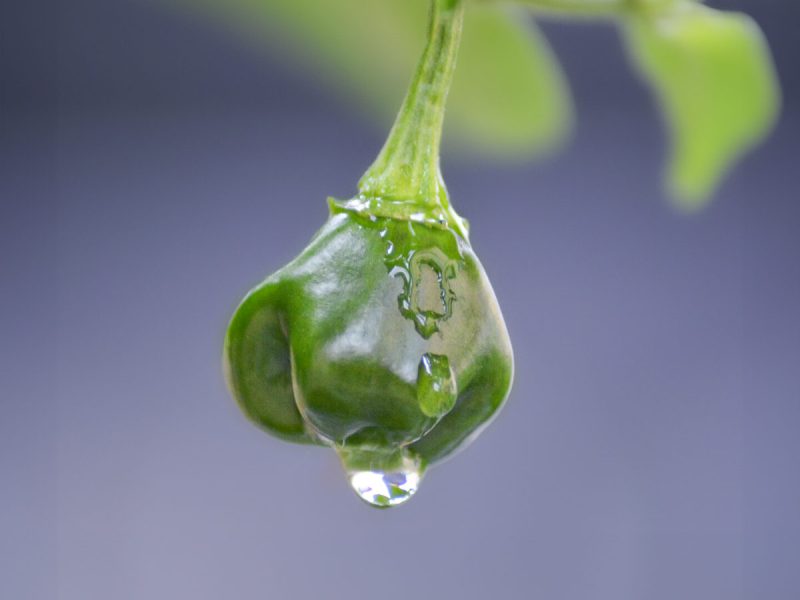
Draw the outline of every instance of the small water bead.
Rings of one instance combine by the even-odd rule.
[[[451,411],[455,405],[457,398],[457,386],[456,379],[447,356],[430,353],[422,355],[418,368],[417,385],[417,398],[420,409],[427,417],[440,417]]]

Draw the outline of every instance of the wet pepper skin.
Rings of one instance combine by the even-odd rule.
[[[513,369],[512,349],[497,301],[485,272],[467,239],[445,224],[379,217],[332,202],[330,218],[298,257],[251,291],[236,310],[229,327],[224,350],[226,374],[232,392],[246,416],[266,431],[288,441],[331,445],[343,456],[363,456],[371,466],[398,451],[415,456],[423,468],[443,459],[470,441],[500,408],[509,393]]]

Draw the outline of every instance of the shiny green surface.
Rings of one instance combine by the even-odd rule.
[[[290,441],[324,443],[339,447],[389,450],[408,446],[428,463],[440,460],[459,447],[493,416],[508,394],[512,376],[511,346],[497,303],[482,266],[466,240],[447,228],[437,228],[407,220],[365,217],[347,210],[334,213],[299,257],[266,280],[245,298],[231,321],[225,346],[225,358],[230,389],[248,417],[267,431]],[[425,356],[444,357],[431,369],[420,365]],[[448,381],[441,362],[445,362],[453,377]],[[447,400],[449,390],[457,390],[453,401]],[[432,330],[420,328],[420,321],[428,323]]]

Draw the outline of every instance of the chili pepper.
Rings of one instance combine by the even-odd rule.
[[[250,292],[233,315],[227,334],[224,355],[230,390],[247,416],[267,431],[288,441],[328,445],[337,451],[353,487],[360,497],[376,507],[400,504],[414,494],[427,467],[447,457],[475,437],[503,403],[511,386],[513,362],[508,334],[488,278],[470,244],[467,225],[453,210],[440,174],[438,155],[445,101],[454,68],[463,11],[462,0],[433,0],[428,42],[408,94],[384,148],[359,183],[359,193],[349,201],[329,200],[330,218],[298,257]]]

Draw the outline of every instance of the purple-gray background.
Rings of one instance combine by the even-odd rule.
[[[771,40],[785,91],[785,112],[777,132],[727,180],[709,211],[692,218],[679,217],[665,202],[658,183],[665,150],[660,126],[646,90],[631,75],[612,27],[549,23],[546,28],[573,85],[580,118],[576,138],[564,153],[543,163],[513,167],[444,160],[453,201],[473,225],[473,241],[494,283],[516,349],[517,381],[505,411],[472,447],[429,474],[416,498],[400,510],[371,511],[348,490],[332,451],[281,444],[247,424],[226,393],[220,371],[220,349],[226,320],[245,290],[296,254],[326,217],[325,195],[346,196],[381,144],[384,128],[373,126],[318,85],[210,23],[139,0],[31,1],[0,6],[0,575],[0,599],[86,599],[527,598],[582,600],[788,600],[800,597],[800,173],[800,7],[792,0],[720,2],[715,6],[743,8],[758,18]]]

